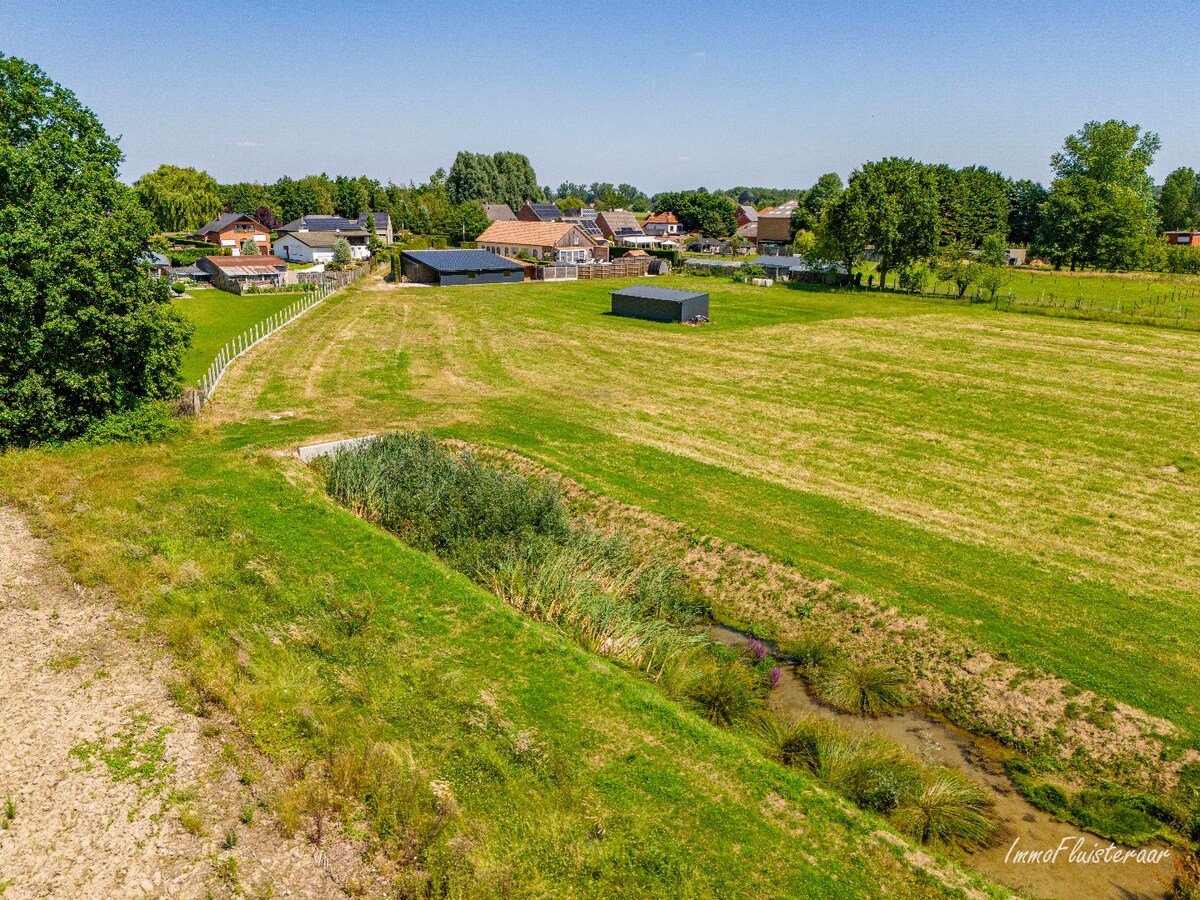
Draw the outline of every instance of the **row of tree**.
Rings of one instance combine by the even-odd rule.
[[[1048,190],[1031,182],[1012,182],[981,166],[958,169],[893,157],[866,164],[852,174],[847,188],[828,204],[810,231],[801,231],[798,244],[814,257],[838,262],[851,270],[871,247],[883,284],[891,272],[901,272],[936,259],[957,258],[1007,243],[1026,245],[1056,265],[1087,266],[1116,270],[1160,266],[1153,264],[1167,252],[1158,235],[1158,207],[1148,169],[1160,144],[1157,136],[1125,122],[1089,122],[1077,134],[1071,135],[1051,161],[1056,177]]]

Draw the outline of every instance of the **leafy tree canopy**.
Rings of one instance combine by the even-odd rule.
[[[1167,177],[1162,187],[1159,199],[1159,212],[1162,228],[1167,231],[1186,230],[1200,227],[1200,178],[1191,167],[1181,167],[1171,172]]]
[[[165,164],[135,181],[134,189],[140,202],[150,213],[162,232],[192,231],[216,217],[224,207],[217,181],[206,173],[190,167],[179,167]]]
[[[0,55],[0,445],[19,445],[75,438],[108,414],[131,409],[144,400],[170,397],[178,390],[177,371],[191,328],[172,308],[165,281],[151,277],[141,261],[156,226],[132,192],[116,179],[121,152],[91,111],[37,67],[18,58]]]

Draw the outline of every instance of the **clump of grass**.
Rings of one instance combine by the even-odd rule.
[[[1170,896],[1172,900],[1200,900],[1200,852],[1194,851],[1176,853],[1175,862],[1175,873],[1172,880]]]
[[[896,668],[884,664],[872,662],[858,662],[842,659],[824,668],[817,673],[812,682],[813,690],[821,700],[840,710],[874,717],[894,713],[905,707],[909,701],[904,677]]]
[[[889,818],[901,832],[922,843],[970,850],[986,846],[996,832],[996,825],[990,814],[992,803],[985,789],[953,770],[940,768],[927,774],[915,791],[906,792]]]
[[[205,832],[205,827],[202,819],[198,812],[193,808],[189,806],[180,810],[179,815],[179,820],[182,827],[191,834],[197,836],[202,836]]]
[[[782,654],[794,660],[804,673],[810,677],[833,661],[837,653],[837,646],[831,635],[823,631],[809,631],[794,639],[779,643],[779,649]]]
[[[16,817],[17,812],[15,803],[11,796],[7,796],[4,805],[3,816],[0,820],[0,828],[8,830],[12,822]]]
[[[247,803],[241,808],[239,815],[239,821],[243,824],[249,826],[253,824],[256,811],[254,803]]]
[[[228,828],[225,833],[224,837],[221,844],[222,848],[226,850],[232,850],[237,844],[238,838],[237,831],[233,828]]]
[[[687,701],[703,717],[714,724],[729,725],[745,717],[757,704],[756,686],[751,675],[744,666],[737,662],[722,663],[714,661],[699,666],[686,692]]]

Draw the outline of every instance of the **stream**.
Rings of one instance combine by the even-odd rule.
[[[993,813],[1002,826],[996,842],[991,847],[965,855],[965,864],[997,883],[1040,897],[1078,900],[1104,898],[1163,898],[1174,874],[1173,853],[1156,863],[1132,861],[1070,861],[1070,853],[1083,838],[1080,854],[1107,848],[1111,843],[1037,809],[1020,794],[1002,767],[1003,749],[998,745],[955,726],[912,711],[875,719],[840,712],[814,701],[805,683],[791,665],[783,665],[781,679],[768,698],[770,709],[790,719],[800,714],[815,714],[852,730],[873,732],[885,737],[920,758],[960,770],[990,789],[995,804]],[[740,631],[717,624],[709,629],[710,638],[736,650],[747,646],[752,639]],[[1016,861],[1018,851],[1052,851],[1064,846],[1054,862]],[[1148,849],[1168,850],[1165,844],[1154,843]]]

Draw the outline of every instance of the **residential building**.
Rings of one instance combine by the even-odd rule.
[[[508,205],[504,203],[483,203],[483,208],[488,218],[489,222],[506,221],[513,221],[517,219],[516,215]]]
[[[750,244],[756,244],[758,239],[758,224],[757,220],[739,226],[735,232],[738,237]]]
[[[285,283],[288,268],[285,260],[269,255],[245,256],[208,256],[199,260],[196,265],[211,277],[211,281],[216,287],[239,294],[247,287],[276,287]]]
[[[564,216],[563,222],[576,225],[582,231],[598,243],[603,241],[605,237],[595,218],[583,216]]]
[[[401,272],[406,281],[436,284],[441,286],[475,284],[516,283],[524,281],[524,265],[488,251],[476,249],[449,250],[403,251],[401,255]]]
[[[1200,231],[1172,231],[1164,233],[1163,237],[1172,245],[1181,246],[1200,246]]]
[[[757,244],[759,251],[765,254],[777,254],[790,246],[794,237],[792,226],[792,215],[798,206],[798,202],[793,200],[774,208],[760,212],[757,221]]]
[[[394,232],[390,214],[386,212],[367,212],[359,214],[357,226],[362,230],[373,231],[377,240],[386,245],[394,244]]]
[[[233,256],[240,256],[240,246],[244,240],[251,239],[255,241],[260,254],[271,254],[270,230],[249,216],[239,213],[225,213],[202,226],[191,236],[195,239],[229,249]]]
[[[709,254],[728,255],[732,253],[732,247],[728,242],[706,237],[700,237],[690,242],[687,246],[688,252],[697,252]]]
[[[596,218],[596,223],[605,237],[616,242],[624,235],[645,235],[643,229],[633,213],[623,209],[601,211]]]
[[[279,234],[305,232],[327,231],[331,232],[352,231],[361,230],[359,222],[335,215],[313,214],[303,216],[276,229]]]
[[[744,204],[740,204],[734,214],[738,227],[757,222],[759,214],[757,210],[752,206]]]
[[[685,230],[674,213],[668,211],[652,215],[642,224],[642,229],[645,233],[658,236],[679,235],[685,233]]]
[[[541,222],[514,221],[492,223],[476,240],[477,248],[506,257],[526,256],[530,258],[564,264],[578,264],[590,262],[599,257],[607,258],[607,249],[599,246],[598,242],[583,232],[577,225],[563,222]]]
[[[551,203],[539,203],[528,202],[517,212],[516,218],[522,221],[531,222],[550,222],[561,221],[563,214],[557,206]]]
[[[357,260],[367,259],[370,255],[369,242],[369,233],[362,229],[341,231],[300,231],[283,234],[276,242],[275,253],[290,262],[325,263],[333,262],[337,241],[344,239],[350,245],[351,257]]]

